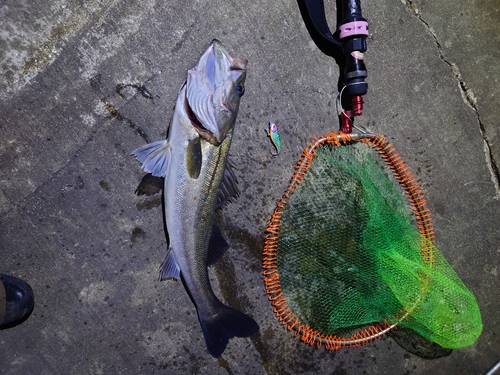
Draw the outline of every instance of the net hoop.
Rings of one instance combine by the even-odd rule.
[[[429,246],[429,242],[433,243],[435,234],[429,209],[426,206],[426,200],[418,183],[406,164],[396,152],[393,146],[381,134],[349,134],[341,133],[330,133],[314,140],[303,152],[288,186],[278,203],[267,228],[263,254],[263,272],[266,291],[280,322],[290,330],[295,330],[295,337],[300,335],[300,339],[310,345],[315,345],[319,348],[323,345],[329,350],[336,350],[346,347],[359,347],[379,338],[397,328],[398,323],[407,318],[411,311],[404,309],[397,313],[390,322],[380,322],[364,328],[347,337],[324,334],[301,322],[289,307],[286,298],[282,292],[277,264],[278,238],[283,215],[287,202],[304,178],[312,163],[318,148],[328,144],[335,147],[355,142],[362,142],[378,151],[381,156],[389,166],[406,194],[414,212],[419,232],[427,241],[421,241],[421,253],[423,261],[430,265],[434,263],[434,250]],[[421,288],[426,289],[425,284]],[[415,309],[418,301],[415,301]]]

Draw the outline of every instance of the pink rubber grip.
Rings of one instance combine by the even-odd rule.
[[[364,21],[354,21],[342,25],[339,27],[340,33],[339,39],[340,38],[341,39],[351,36],[358,35],[369,35],[368,28],[368,22]]]

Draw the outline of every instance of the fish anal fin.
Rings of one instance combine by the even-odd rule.
[[[157,177],[165,177],[171,152],[168,140],[163,140],[144,145],[132,152],[136,159],[142,163],[143,170]]]
[[[209,242],[207,257],[207,266],[210,266],[216,263],[223,255],[227,250],[229,246],[227,242],[223,237],[222,233],[214,220],[211,236]]]
[[[177,280],[180,279],[180,269],[177,263],[174,258],[171,248],[170,247],[160,267],[159,273],[159,277],[160,281],[167,279],[173,279]]]

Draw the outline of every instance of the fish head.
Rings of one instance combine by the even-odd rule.
[[[240,99],[244,92],[247,60],[232,58],[220,41],[214,40],[200,59],[197,65],[188,71],[188,75],[186,83],[186,112],[193,125],[202,138],[215,145],[219,145],[234,126],[239,108]]]

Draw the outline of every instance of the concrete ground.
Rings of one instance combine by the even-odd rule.
[[[403,1],[362,1],[363,15],[371,22],[366,61],[369,74],[364,114],[355,122],[388,137],[418,177],[433,213],[438,247],[476,297],[483,316],[483,332],[475,344],[432,361],[404,351],[390,336],[360,348],[330,352],[303,344],[279,323],[266,296],[260,267],[265,228],[300,156],[300,151],[314,136],[338,129],[335,105],[338,70],[333,60],[317,49],[303,24],[296,1],[226,1],[84,0],[22,1],[4,0],[0,6],[0,272],[23,278],[32,285],[37,299],[33,315],[22,325],[0,332],[0,374],[381,374],[484,374],[500,357],[500,208],[498,183],[500,156],[499,122],[500,116],[500,4],[497,0]],[[166,251],[159,197],[136,197],[134,191],[143,174],[130,152],[147,141],[164,138],[178,90],[187,73],[213,38],[219,38],[233,55],[249,59],[247,80],[231,152],[240,182],[241,195],[217,215],[231,248],[211,273],[217,295],[255,318],[261,328],[256,336],[232,339],[222,357],[215,360],[207,353],[194,308],[180,282],[157,282],[157,269]],[[270,155],[272,147],[263,130],[270,119],[280,124],[283,152],[278,158]],[[326,2],[333,26],[335,21],[334,1]]]

